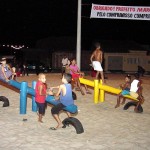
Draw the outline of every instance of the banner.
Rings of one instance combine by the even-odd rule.
[[[150,7],[132,6],[123,6],[107,5],[102,5],[92,4],[91,13],[90,19],[91,18],[99,18],[116,19],[124,19],[141,20],[150,20]]]

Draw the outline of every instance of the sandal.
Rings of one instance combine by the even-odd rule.
[[[49,130],[58,130],[54,127],[50,127]]]
[[[89,91],[86,91],[86,94],[93,94]]]

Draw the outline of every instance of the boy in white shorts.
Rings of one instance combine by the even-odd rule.
[[[96,79],[98,79],[99,75],[100,74],[101,74],[101,78],[103,83],[104,83],[104,79],[103,70],[102,66],[101,66],[103,58],[103,52],[102,51],[99,43],[96,43],[95,46],[96,48],[92,54],[90,58],[92,64],[95,71],[96,70],[97,71],[96,75]]]

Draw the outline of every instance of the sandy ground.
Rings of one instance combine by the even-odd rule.
[[[0,85],[0,96],[6,96],[10,101],[10,107],[5,108],[1,107],[3,103],[0,101],[0,150],[53,150],[57,149],[66,150],[74,150],[78,149],[89,150],[149,150],[150,144],[150,81],[150,77],[142,77],[143,83],[143,94],[145,98],[145,102],[143,105],[144,112],[140,114],[134,112],[132,107],[125,111],[122,106],[116,109],[114,107],[116,103],[116,95],[112,95],[108,93],[105,94],[105,102],[96,104],[93,103],[93,95],[88,95],[82,96],[80,92],[76,92],[77,96],[75,103],[78,106],[79,112],[75,117],[80,120],[84,128],[85,132],[81,134],[76,134],[74,127],[70,126],[64,129],[60,129],[55,131],[49,130],[49,126],[50,127],[56,126],[56,122],[52,117],[50,112],[51,108],[50,106],[47,108],[45,117],[43,119],[44,123],[39,123],[37,120],[37,114],[31,111],[31,98],[27,99],[27,115],[19,115],[19,101],[20,97],[19,92],[14,91]],[[118,88],[120,83],[124,82],[124,74],[106,74],[107,78],[108,76],[107,83],[109,85]],[[47,82],[49,86],[53,86],[61,84],[61,74],[47,74]],[[30,75],[27,77],[20,77],[16,79],[20,82],[23,81],[27,81],[29,86],[31,86],[32,81],[37,79],[37,75]],[[62,120],[67,117],[65,113],[61,113],[60,116]],[[87,79],[93,80],[91,76],[86,76]],[[22,122],[23,118],[27,118],[27,122]],[[93,94],[93,89],[90,89],[92,92]]]

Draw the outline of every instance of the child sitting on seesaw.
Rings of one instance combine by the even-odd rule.
[[[123,104],[121,105],[125,104],[125,97],[122,96],[127,95],[129,95],[130,91],[131,81],[131,76],[129,75],[128,74],[125,78],[125,83],[121,84],[120,87],[122,89],[121,94],[120,92],[117,98],[117,103],[115,107],[116,108],[120,106],[120,103],[122,97],[123,99],[123,100],[121,104]]]
[[[0,64],[1,62],[0,67],[0,79],[1,79],[7,82],[11,79],[13,80],[16,75],[16,74],[13,70],[7,63],[6,58],[2,57],[4,58],[2,58]]]
[[[138,73],[137,73],[135,74],[134,75],[135,79],[132,81],[130,91],[130,96],[131,96],[139,100],[134,110],[136,112],[138,112],[138,107],[139,105],[144,103],[144,97],[142,95],[142,88],[143,90],[142,85],[142,80],[141,82],[140,77]]]
[[[139,105],[144,103],[144,97],[142,95],[142,88],[141,84],[142,84],[141,80],[139,78],[139,74],[136,73],[134,76],[135,76],[135,79],[132,81],[131,86],[129,92],[125,92],[124,96],[125,95],[130,95],[130,96],[139,100],[134,110],[136,112],[138,112],[138,107]],[[121,105],[120,104],[119,101],[120,103],[120,101],[117,100],[117,104]],[[116,106],[115,108],[117,108]]]
[[[70,83],[72,79],[72,78],[71,74],[68,74],[64,73],[62,79],[62,84],[59,86],[55,87],[51,87],[50,89],[51,91],[48,93],[51,95],[53,95],[60,98],[55,100],[58,101],[58,104],[54,106],[51,110],[51,112],[55,120],[57,121],[58,125],[55,127],[50,127],[51,130],[57,130],[58,128],[62,128],[63,126],[62,122],[59,117],[59,112],[65,108],[67,106],[74,104],[74,101],[72,95],[72,87]],[[58,91],[55,95],[52,90],[54,89],[57,88],[58,90]],[[71,118],[71,116],[70,112],[66,112],[69,118],[70,116]]]
[[[84,77],[84,73],[80,71],[76,63],[76,59],[72,59],[71,62],[70,69],[70,73],[72,76],[72,78],[75,82],[76,86],[76,90],[82,91],[80,92],[82,93],[80,94],[85,95],[84,91],[82,89],[79,79],[80,77]],[[85,89],[87,94],[91,94],[91,93],[88,89],[86,85],[84,84]]]

